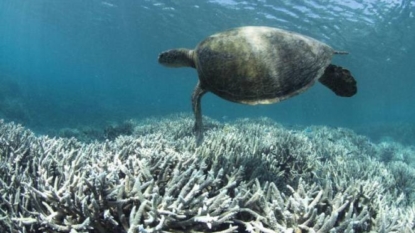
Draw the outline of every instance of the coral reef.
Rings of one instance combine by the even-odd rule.
[[[196,146],[191,129],[193,118],[185,114],[161,119],[149,119],[134,123],[135,127],[131,136],[121,136],[102,142],[83,143],[73,138],[50,138],[46,136],[37,136],[17,124],[0,122],[0,232],[118,232],[122,233],[147,232],[268,232],[316,233],[335,232],[415,232],[415,197],[411,195],[414,188],[415,169],[403,160],[386,162],[380,160],[381,145],[373,144],[367,138],[354,134],[351,130],[322,127],[309,127],[305,129],[289,130],[268,119],[247,120],[242,119],[229,124],[221,124],[210,119],[204,119],[206,127],[204,145]],[[415,156],[408,148],[407,153]]]
[[[52,129],[51,129],[46,133],[49,135],[57,136],[65,138],[75,138],[81,142],[90,143],[94,141],[98,141],[113,140],[117,137],[121,135],[132,135],[134,131],[134,126],[135,128],[134,122],[130,121],[124,121],[122,122],[117,122],[105,125],[100,127],[87,126],[83,126],[76,128],[64,128],[57,131]]]

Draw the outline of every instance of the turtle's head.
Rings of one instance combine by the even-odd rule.
[[[168,67],[195,67],[195,64],[193,58],[193,50],[185,49],[170,49],[172,50],[165,51],[159,54],[158,61],[161,64]]]

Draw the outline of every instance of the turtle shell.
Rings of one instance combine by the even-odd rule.
[[[266,27],[242,27],[212,35],[200,43],[195,50],[194,61],[199,76],[201,88],[230,101],[248,104],[266,104],[280,101],[302,92],[309,88],[316,80],[320,78],[331,61],[334,51],[331,47],[312,38],[295,33],[279,29]]]

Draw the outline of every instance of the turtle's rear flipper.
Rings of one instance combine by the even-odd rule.
[[[351,74],[350,71],[341,67],[330,64],[326,69],[323,75],[319,80],[321,83],[333,91],[336,95],[344,97],[350,97],[356,94],[357,90],[356,81]]]

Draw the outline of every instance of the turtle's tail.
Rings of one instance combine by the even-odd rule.
[[[345,55],[349,54],[349,52],[345,51],[334,51],[334,54]]]
[[[344,97],[351,97],[357,93],[357,88],[356,81],[351,74],[350,71],[341,67],[330,64],[326,69],[323,75],[319,80],[321,83],[333,91],[336,95]]]

